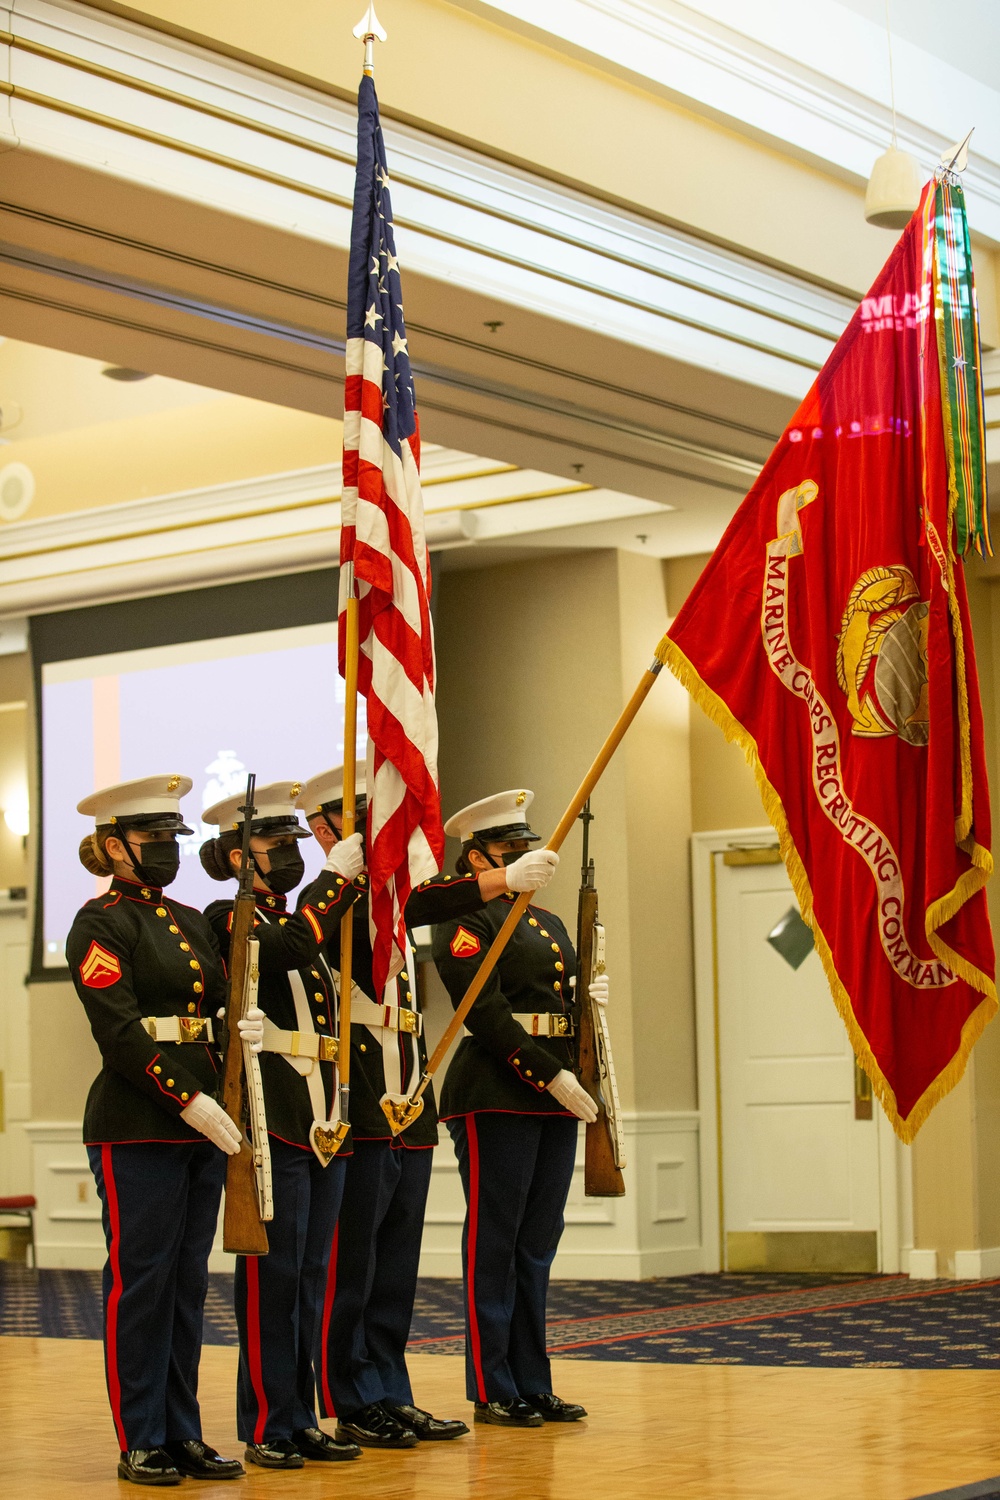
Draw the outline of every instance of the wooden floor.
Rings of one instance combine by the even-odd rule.
[[[513,1432],[479,1426],[469,1438],[395,1454],[368,1453],[350,1465],[315,1465],[289,1475],[252,1469],[246,1481],[217,1485],[185,1483],[183,1490],[207,1500],[288,1496],[298,1500],[536,1500],[667,1500],[902,1500],[1000,1474],[1000,1372],[962,1371],[838,1370],[642,1364],[560,1360],[555,1363],[557,1392],[585,1403],[594,1415],[584,1424]],[[104,1391],[100,1344],[87,1341],[0,1338],[0,1495],[16,1500],[98,1500],[140,1493],[115,1479],[116,1446]],[[235,1349],[210,1346],[203,1353],[202,1388],[205,1437],[228,1455],[240,1455],[233,1420]],[[425,1355],[410,1361],[418,1400],[442,1415],[468,1415],[460,1359]]]

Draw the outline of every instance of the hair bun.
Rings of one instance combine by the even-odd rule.
[[[229,861],[227,854],[222,847],[219,836],[206,841],[200,846],[199,855],[202,866],[206,873],[216,881],[226,881],[234,878],[234,872]]]
[[[105,877],[112,874],[112,866],[98,844],[96,835],[90,834],[82,839],[79,846],[79,858],[81,863],[87,871],[97,877]]]

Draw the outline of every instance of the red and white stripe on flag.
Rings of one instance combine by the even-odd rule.
[[[341,547],[341,671],[344,666],[344,612],[352,562],[359,605],[359,690],[367,698],[368,748],[368,855],[374,994],[405,965],[404,907],[412,889],[442,868],[444,848],[438,781],[438,736],[434,694],[435,665],[430,607],[431,580],[419,472],[419,429],[394,452],[383,434],[382,353],[377,343],[353,337],[347,341]]]

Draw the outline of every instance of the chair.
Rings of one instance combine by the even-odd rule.
[[[37,1206],[36,1198],[30,1195],[0,1197],[0,1228],[15,1226],[2,1223],[3,1220],[9,1218],[27,1222],[30,1232],[29,1254],[27,1263],[31,1267],[35,1267],[36,1263],[34,1212]]]

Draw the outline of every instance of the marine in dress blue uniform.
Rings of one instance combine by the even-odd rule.
[[[339,1119],[337,1080],[337,995],[323,947],[364,888],[363,861],[359,838],[337,846],[316,881],[303,892],[301,911],[287,912],[287,893],[301,883],[305,867],[296,841],[309,836],[293,811],[301,783],[281,782],[257,788],[250,843],[256,905],[254,936],[259,944],[260,1062],[272,1166],[274,1217],[268,1226],[269,1254],[236,1258],[235,1303],[240,1345],[237,1397],[238,1430],[249,1462],[270,1469],[301,1468],[306,1459],[325,1462],[361,1457],[360,1446],[333,1438],[317,1426],[314,1368],[327,1268],[343,1190],[348,1142],[335,1155],[329,1134]],[[243,829],[243,794],[219,802],[202,816],[223,831],[201,847],[202,866],[217,880],[238,878]],[[233,922],[232,902],[217,901],[205,913],[227,963]]]
[[[586,1411],[553,1395],[545,1337],[545,1311],[550,1269],[564,1225],[564,1210],[575,1163],[578,1119],[595,1119],[597,1110],[573,1074],[577,1009],[574,996],[576,957],[572,940],[558,915],[530,904],[466,1020],[467,1031],[449,1066],[442,1092],[442,1113],[454,1142],[467,1203],[463,1240],[467,1395],[475,1404],[475,1420],[510,1426],[539,1426],[545,1421],[577,1421]],[[450,819],[444,831],[463,840],[459,870],[483,871],[523,857],[519,852],[539,841],[525,819],[533,793],[517,788],[473,804]],[[454,1005],[458,1006],[516,898],[512,890],[482,904],[479,910],[434,926],[433,958]]]
[[[405,1093],[415,1085],[426,1058],[413,958],[379,998],[374,995],[367,898],[354,906],[350,1113],[354,1150],[347,1164],[343,1204],[331,1260],[323,1317],[324,1332],[320,1387],[321,1410],[338,1419],[337,1435],[371,1447],[413,1447],[421,1440],[447,1440],[469,1432],[464,1422],[437,1418],[415,1405],[405,1358],[415,1296],[425,1207],[438,1131],[433,1094],[425,1095],[425,1109],[412,1127],[394,1139],[379,1102],[386,1092]],[[298,802],[319,842],[335,852],[342,830],[343,774],[340,766],[307,781]],[[327,941],[326,953],[339,981],[340,927]],[[360,817],[365,812],[365,765],[356,766]]]
[[[239,1133],[213,1098],[219,1067],[212,1023],[225,998],[225,977],[215,936],[202,914],[164,894],[178,870],[177,833],[190,833],[180,814],[179,800],[193,785],[184,775],[158,775],[104,789],[81,801],[77,810],[95,818],[96,829],[81,842],[80,859],[92,874],[112,877],[110,888],[87,903],[75,917],[67,942],[67,963],[102,1056],[102,1069],[91,1087],[84,1115],[84,1137],[101,1202],[108,1257],[103,1276],[105,1361],[108,1391],[120,1452],[118,1477],[141,1484],[172,1485],[184,1477],[233,1479],[244,1472],[239,1462],[223,1459],[202,1441],[197,1385],[208,1267],[228,1155],[239,1149]]]

